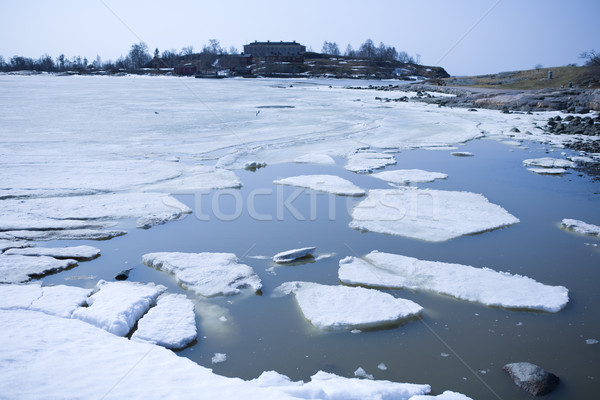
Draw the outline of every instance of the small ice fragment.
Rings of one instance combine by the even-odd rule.
[[[586,344],[590,345],[597,344],[599,341],[595,339],[587,339],[585,340]]]
[[[459,157],[473,157],[474,155],[473,153],[464,151],[462,152],[452,152],[451,155]]]
[[[374,378],[374,376],[370,374],[367,374],[365,370],[363,368],[359,367],[355,372],[354,370],[354,376],[359,378],[363,378],[373,380]]]
[[[338,195],[359,197],[364,195],[365,191],[351,182],[335,175],[301,175],[277,180],[273,181],[274,184],[285,185],[290,185]]]
[[[451,356],[447,353],[442,352],[442,353],[439,354],[443,357],[447,357]]]
[[[382,362],[383,363],[378,364],[377,368],[383,371],[386,371],[388,369],[386,365]]]
[[[100,256],[100,250],[96,247],[81,245],[83,246],[79,246],[56,248],[35,247],[23,248],[13,248],[8,250],[3,253],[7,255],[12,254],[16,254],[28,256],[47,256],[59,259],[73,259],[79,261],[88,261]]]
[[[563,219],[561,223],[562,228],[575,232],[587,235],[596,236],[600,236],[600,226],[595,225],[584,222],[580,220],[570,219]]]
[[[220,318],[219,316],[219,320],[222,322],[227,322],[228,320],[225,316],[221,316]]]
[[[350,331],[350,333],[355,334],[363,333],[362,332],[362,331],[358,329],[354,329]]]
[[[211,359],[211,362],[214,364],[225,362],[227,358],[227,355],[224,353],[214,353],[214,355]]]
[[[393,155],[378,153],[368,150],[359,151],[349,156],[348,161],[345,167],[348,170],[357,173],[371,173],[375,169],[381,169],[388,165],[396,164],[396,160]]]
[[[285,263],[293,261],[300,258],[312,255],[316,248],[317,247],[304,247],[306,248],[295,249],[281,252],[273,256],[273,261],[277,263]]]
[[[448,175],[443,173],[426,171],[419,169],[402,169],[400,170],[393,170],[376,173],[372,175],[375,178],[398,184],[418,183],[427,182],[432,182],[437,179],[446,179]]]
[[[521,322],[519,322],[515,325],[518,326],[523,326],[523,323]]]
[[[567,170],[563,168],[539,168],[531,167],[526,169],[537,174],[544,175],[559,175],[563,174],[567,172]]]
[[[553,168],[571,168],[575,166],[574,162],[567,160],[548,157],[542,157],[544,158],[531,159],[527,159],[523,161],[523,165],[527,167],[532,167]]]

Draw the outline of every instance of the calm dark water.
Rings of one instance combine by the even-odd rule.
[[[562,149],[546,154],[548,147],[528,142],[528,149],[514,148],[489,140],[475,140],[459,148],[474,153],[475,157],[453,157],[450,151],[413,150],[396,153],[397,165],[386,169],[416,168],[447,173],[449,179],[417,185],[422,188],[471,191],[484,194],[491,202],[499,204],[522,221],[512,227],[436,243],[349,229],[349,207],[361,200],[272,185],[274,179],[303,174],[333,174],[345,178],[366,189],[389,187],[385,182],[344,170],[341,159],[336,167],[301,164],[270,165],[255,172],[237,171],[244,185],[240,190],[176,195],[178,199],[194,208],[194,215],[148,230],[135,230],[133,220],[124,224],[132,229],[128,235],[103,242],[89,242],[102,249],[102,257],[43,279],[45,284],[58,283],[92,287],[98,279],[112,279],[121,269],[134,267],[129,280],[164,284],[173,292],[185,293],[169,275],[140,264],[142,254],[155,251],[212,252],[233,252],[256,271],[263,281],[263,296],[247,293],[236,296],[198,300],[191,292],[187,296],[197,301],[199,334],[197,344],[178,353],[223,375],[252,379],[265,370],[275,370],[297,380],[306,379],[321,369],[349,377],[360,366],[377,379],[430,384],[435,394],[450,389],[477,399],[529,399],[528,395],[518,389],[501,369],[506,362],[532,361],[560,376],[562,383],[547,399],[595,399],[600,388],[600,344],[587,345],[585,339],[600,339],[600,248],[585,244],[600,244],[600,240],[560,230],[562,218],[573,218],[600,225],[600,184],[574,170],[563,176],[539,176],[521,166],[523,159],[549,155],[559,157]],[[338,260],[349,255],[364,255],[374,249],[430,260],[460,263],[526,275],[546,284],[567,286],[571,299],[567,307],[559,313],[525,312],[491,308],[425,292],[389,291],[395,296],[411,299],[426,308],[422,319],[396,328],[358,333],[317,331],[304,319],[292,296],[271,299],[272,290],[285,281],[300,280],[337,285]],[[274,267],[270,260],[253,258],[303,246],[317,246],[316,255],[335,254],[330,257],[299,265]],[[215,352],[228,354],[225,363],[211,364],[211,358]],[[287,199],[299,215],[279,205]],[[96,279],[68,280],[64,278],[93,275]],[[60,241],[49,245],[82,244]],[[376,367],[382,362],[388,367],[384,372]]]

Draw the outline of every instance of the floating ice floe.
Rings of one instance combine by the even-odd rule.
[[[529,167],[531,168],[527,168],[527,170],[541,175],[559,175],[563,174],[567,172],[567,170],[563,168],[555,168]]]
[[[179,294],[170,294],[159,297],[156,306],[151,308],[138,322],[138,326],[131,338],[133,340],[153,343],[171,349],[181,349],[196,339],[197,333],[195,319],[194,305],[185,295]]]
[[[459,157],[473,157],[474,155],[474,154],[470,152],[463,151],[461,152],[452,152],[451,155]]]
[[[78,261],[70,259],[59,260],[51,257],[45,256],[34,257],[21,255],[12,255],[0,254],[0,283],[11,283],[26,282],[34,277],[66,269],[76,265]]]
[[[419,169],[403,169],[399,170],[387,171],[372,174],[373,177],[393,183],[401,185],[411,183],[432,182],[437,179],[446,179],[448,175],[443,173],[426,171]]]
[[[224,169],[205,166],[195,166],[188,169],[180,176],[169,180],[157,182],[151,185],[142,186],[145,191],[151,191],[173,193],[186,193],[203,190],[215,189],[238,188],[242,186],[241,181],[237,175],[232,171]]]
[[[160,270],[173,274],[177,280],[184,288],[202,296],[209,297],[220,295],[231,295],[238,294],[242,288],[250,288],[255,291],[261,290],[262,285],[260,279],[255,273],[253,269],[247,265],[238,263],[238,259],[234,253],[208,253],[157,252],[145,254],[142,259],[143,263]]]
[[[371,374],[367,374],[365,370],[361,367],[360,367],[355,371],[354,372],[354,376],[358,378],[369,379],[373,380],[374,378],[375,377]]]
[[[91,246],[81,245],[83,246],[78,246],[58,248],[32,247],[26,248],[15,248],[7,250],[4,254],[9,255],[18,254],[16,255],[35,256],[47,256],[59,259],[73,259],[79,261],[88,261],[100,256],[100,249]]]
[[[568,230],[586,235],[596,236],[600,236],[600,226],[586,223],[580,220],[570,219],[563,219],[561,223],[562,228]]]
[[[211,362],[214,364],[225,362],[227,359],[227,355],[224,353],[214,353],[214,355],[211,359]]]
[[[571,168],[577,165],[573,162],[568,160],[548,157],[542,157],[544,158],[531,159],[527,159],[523,161],[523,165],[527,167],[555,168]]]
[[[557,312],[564,308],[569,300],[568,291],[565,287],[544,285],[528,277],[495,271],[487,268],[477,268],[466,265],[420,260],[411,257],[374,251],[362,258],[348,257],[340,261],[338,276],[341,282],[352,285],[417,290],[427,290],[454,297],[459,299],[481,303],[485,305],[513,309],[525,309],[552,312]]]
[[[308,163],[328,165],[335,165],[335,160],[330,156],[326,154],[320,154],[317,153],[313,154],[308,154],[295,158],[294,161],[296,163]]]
[[[89,323],[116,335],[121,336],[127,335],[136,323],[155,303],[158,296],[167,289],[161,285],[122,281],[116,282],[99,281],[96,286],[97,292],[87,299],[87,307],[80,307],[73,312],[72,317]]]
[[[83,229],[76,229],[72,230],[51,230],[35,231],[31,230],[11,231],[5,232],[15,238],[34,241],[59,240],[106,240],[127,234],[127,232],[123,230],[105,230]]]
[[[360,150],[348,156],[348,161],[345,167],[348,170],[357,173],[370,173],[374,170],[383,168],[388,165],[393,165],[397,163],[394,156],[389,154],[379,153],[368,150]]]
[[[290,177],[282,179],[276,180],[272,183],[283,185],[291,185],[329,193],[338,195],[353,196],[363,196],[366,192],[349,181],[334,175],[302,175],[300,176]]]
[[[212,371],[166,349],[151,344],[132,341],[111,334],[78,320],[63,318],[27,310],[0,310],[0,344],[0,360],[10,360],[10,368],[6,369],[0,383],[0,393],[7,398],[61,398],[74,394],[79,398],[96,398],[100,392],[107,399],[138,398],[171,398],[184,399],[213,398],[227,400],[239,399],[241,392],[247,400],[277,400],[318,398],[323,400],[346,399],[378,399],[390,398],[408,400],[417,395],[429,393],[431,389],[429,385],[404,383],[343,377],[321,371],[312,376],[309,382],[293,382],[287,377],[273,371],[265,372],[258,378],[250,381],[216,375]],[[69,376],[69,387],[65,388],[64,377]],[[31,385],[31,376],[36,376],[36,385]]]
[[[57,316],[68,318],[76,308],[84,304],[86,299],[90,294],[92,290],[83,288],[63,285],[51,286],[42,287],[40,283],[33,283],[22,285],[17,284],[9,285],[0,285],[0,309],[20,309],[38,311]]]
[[[483,196],[477,193],[408,188],[370,190],[366,199],[359,203],[352,211],[352,220],[349,225],[353,228],[387,234],[399,235],[433,242],[444,241],[463,235],[474,234],[519,223],[519,219],[515,217],[499,206],[490,202]]]
[[[313,254],[317,247],[304,247],[306,248],[295,249],[281,252],[273,256],[273,261],[277,263],[286,263],[291,262],[297,259],[308,256]]]
[[[405,319],[418,316],[422,310],[421,306],[409,300],[396,298],[389,294],[376,290],[357,287],[331,286],[308,282],[287,282],[274,289],[274,297],[282,296],[293,293],[304,316],[314,326],[320,329],[357,329],[372,328],[396,324]]]
[[[9,249],[22,248],[28,247],[32,245],[26,241],[13,239],[0,239],[0,253],[5,251]]]

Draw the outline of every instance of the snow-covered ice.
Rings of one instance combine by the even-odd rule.
[[[328,165],[335,165],[335,160],[330,156],[326,154],[321,154],[315,153],[317,154],[307,154],[297,157],[293,161],[296,163],[308,163]]]
[[[407,188],[370,190],[366,199],[361,202],[353,209],[350,227],[374,232],[404,236],[434,242],[443,241],[464,235],[478,233],[519,223],[518,219],[499,206],[489,202],[485,197],[480,194],[465,192]]]
[[[39,311],[49,314],[67,318],[71,315],[74,310],[84,304],[92,290],[78,287],[62,285],[42,287],[40,283],[31,283],[33,284],[0,285],[0,309],[6,310],[11,309],[19,309]]]
[[[374,379],[374,377],[372,374],[368,374],[362,367],[360,367],[355,370],[354,372],[354,376],[358,378],[370,379]]]
[[[99,281],[96,286],[97,292],[87,299],[88,307],[80,307],[73,312],[72,317],[89,323],[121,337],[127,335],[136,323],[150,308],[155,303],[158,296],[167,289],[161,285],[122,281],[116,282]]]
[[[187,193],[196,191],[214,189],[237,188],[241,187],[242,183],[238,176],[233,171],[217,168],[197,165],[185,170],[182,175],[173,179],[157,182],[150,185],[143,186],[144,191],[150,191],[174,193]]]
[[[240,289],[247,288],[257,291],[262,287],[261,281],[252,268],[247,265],[238,263],[238,259],[234,253],[208,253],[157,252],[145,254],[142,259],[143,263],[160,270],[173,274],[177,280],[184,288],[202,296],[209,297],[220,295],[232,295],[240,293]]]
[[[21,255],[10,255],[0,254],[0,283],[10,283],[25,282],[29,281],[32,277],[62,270],[77,265],[77,261],[70,259],[65,259],[59,260],[51,257],[45,256],[34,257]]]
[[[31,244],[26,241],[20,240],[0,239],[0,253],[1,253],[9,249],[19,248],[23,248],[31,246]]]
[[[370,287],[377,287],[432,291],[464,300],[481,303],[485,305],[513,309],[522,309],[557,312],[564,308],[569,300],[568,291],[565,287],[545,285],[525,276],[499,272],[486,268],[477,268],[466,265],[421,260],[400,255],[374,251],[362,258],[348,257],[340,261],[338,276],[341,282],[352,285],[362,285]]]
[[[272,183],[283,185],[291,185],[329,193],[338,195],[353,196],[363,196],[365,191],[351,182],[338,176],[330,175],[303,175],[299,176],[291,177],[276,180]]]
[[[398,170],[386,171],[372,174],[373,177],[393,183],[401,185],[411,183],[432,182],[437,179],[446,179],[448,175],[443,173],[426,171],[419,169],[402,169]]]
[[[529,167],[531,168],[527,168],[527,170],[541,175],[559,175],[563,174],[567,172],[567,170],[563,168],[553,168],[533,167]]]
[[[281,252],[273,256],[273,261],[277,263],[286,263],[291,262],[299,258],[305,257],[313,254],[317,247],[306,247],[304,248],[295,249]]]
[[[321,399],[325,400],[346,399],[350,400],[391,398],[405,400],[417,399],[417,395],[429,393],[431,389],[429,385],[348,378],[320,371],[313,375],[309,382],[296,381],[270,370],[250,381],[216,375],[212,371],[166,349],[151,344],[132,341],[113,335],[84,322],[27,310],[0,310],[0,360],[10,360],[10,368],[5,369],[0,384],[0,393],[9,398],[65,398],[65,393],[78,398],[96,398],[100,392],[105,399],[135,399],[161,398],[194,399],[203,398],[238,399],[241,392],[244,398],[254,400]],[[36,376],[36,385],[31,384],[31,376]],[[65,377],[69,377],[68,389],[65,388]]]
[[[358,287],[332,286],[308,282],[287,282],[274,289],[274,296],[281,296],[293,293],[304,316],[314,326],[320,329],[345,329],[349,330],[380,327],[394,324],[405,319],[418,316],[422,310],[421,306],[409,300],[396,298],[391,295],[377,290]]]
[[[127,234],[127,232],[123,230],[106,230],[84,229],[68,229],[64,230],[52,230],[34,231],[32,230],[10,231],[5,232],[15,238],[34,241],[61,240],[106,240]]]
[[[586,223],[584,221],[572,219],[563,219],[561,223],[562,228],[575,232],[587,235],[596,236],[600,236],[600,226]]]
[[[213,357],[211,358],[211,362],[214,364],[225,362],[227,359],[227,355],[224,353],[214,353]]]
[[[171,349],[181,349],[196,339],[197,332],[195,320],[194,304],[185,295],[179,294],[162,295],[158,300],[156,306],[152,307],[138,322],[138,326],[131,338],[132,340],[150,342]]]
[[[523,165],[527,167],[555,168],[571,168],[577,165],[573,162],[568,160],[548,157],[542,157],[544,158],[529,159],[523,160]]]
[[[11,254],[16,254],[30,256],[47,256],[59,259],[73,259],[79,261],[88,261],[100,256],[100,249],[90,246],[83,245],[81,246],[77,246],[57,248],[38,247],[20,248],[9,249],[4,254],[10,255]]]
[[[384,168],[385,166],[397,164],[394,155],[380,153],[369,150],[360,150],[348,156],[348,161],[345,167],[348,170],[357,173],[370,173],[374,170]]]

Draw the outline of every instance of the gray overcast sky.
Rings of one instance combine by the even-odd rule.
[[[180,0],[120,0],[0,0],[0,54],[8,61],[14,54],[37,58],[45,52],[56,58],[62,52],[68,57],[79,55],[93,61],[98,54],[103,60],[114,59],[127,54],[131,45],[142,40],[153,50],[177,49],[191,45],[198,50],[212,38],[218,39],[223,47],[233,46],[241,51],[244,44],[257,40],[288,41],[295,40],[319,52],[324,40],[337,42],[343,53],[348,43],[356,49],[369,37],[377,44],[383,42],[411,55],[420,54],[423,65],[442,65],[452,75],[481,74],[532,68],[537,64],[556,66],[582,62],[577,56],[583,51],[593,49],[600,51],[600,0],[484,0],[430,1],[354,0],[335,1],[319,0],[286,1],[252,0],[218,0],[202,1]]]

